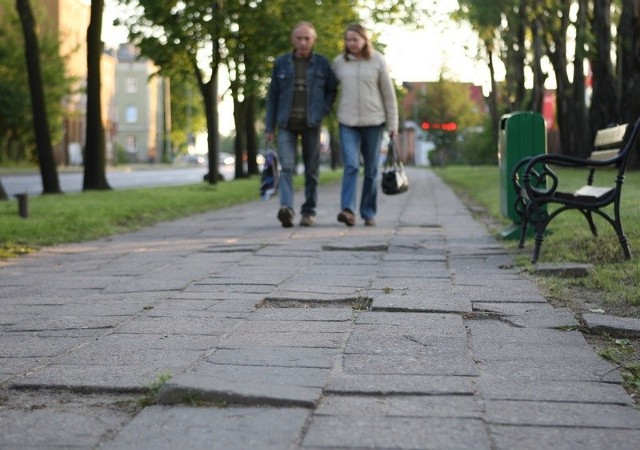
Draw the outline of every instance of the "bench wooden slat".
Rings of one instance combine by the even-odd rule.
[[[589,159],[593,160],[594,161],[605,161],[613,158],[617,156],[619,152],[619,148],[615,148],[615,149],[608,150],[604,150],[596,151],[592,152]]]
[[[586,185],[575,191],[574,196],[577,197],[586,197],[590,198],[597,199],[605,195],[614,190],[614,188],[608,187],[599,187]]]
[[[623,141],[624,135],[627,127],[627,123],[623,125],[621,125],[609,128],[602,129],[597,132],[594,142],[594,149],[609,149],[613,145],[619,145]]]

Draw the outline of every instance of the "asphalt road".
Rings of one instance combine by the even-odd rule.
[[[107,179],[111,187],[115,189],[121,189],[154,186],[181,185],[202,182],[204,175],[209,171],[206,166],[200,165],[196,166],[169,168],[123,168],[107,169]],[[42,194],[42,180],[39,173],[0,176],[0,180],[8,196],[26,193],[31,196]],[[78,192],[82,190],[83,172],[80,170],[76,172],[58,172],[61,191],[66,192]],[[234,166],[221,166],[220,171],[226,179],[232,179],[234,175]]]

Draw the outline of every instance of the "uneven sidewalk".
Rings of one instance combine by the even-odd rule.
[[[0,448],[214,448],[218,449],[433,448],[507,449],[548,448],[635,449],[640,441],[640,412],[622,386],[618,368],[596,355],[586,342],[571,311],[551,307],[533,283],[515,269],[510,256],[431,170],[410,170],[411,188],[407,193],[391,197],[380,194],[377,227],[347,227],[335,221],[339,206],[339,186],[320,187],[317,227],[281,228],[276,220],[277,200],[252,203],[162,224],[133,233],[85,243],[50,248],[0,266],[0,403]],[[137,402],[141,398],[153,404],[141,408]],[[149,395],[167,379],[155,398]]]

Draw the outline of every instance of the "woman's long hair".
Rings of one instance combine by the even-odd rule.
[[[369,38],[368,34],[366,30],[362,25],[358,24],[351,24],[346,30],[344,34],[344,41],[345,39],[344,48],[344,57],[348,62],[348,56],[349,52],[346,43],[346,36],[348,31],[354,32],[361,36],[365,41],[365,45],[362,50],[362,54],[363,58],[367,60],[371,58],[373,51],[373,47]]]

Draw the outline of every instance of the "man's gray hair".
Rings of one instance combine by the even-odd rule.
[[[317,39],[317,36],[316,31],[314,26],[311,22],[305,21],[301,21],[296,24],[292,29],[291,35],[292,33],[292,36],[296,29],[297,29],[302,26],[305,26],[309,28],[312,32],[314,39]]]

